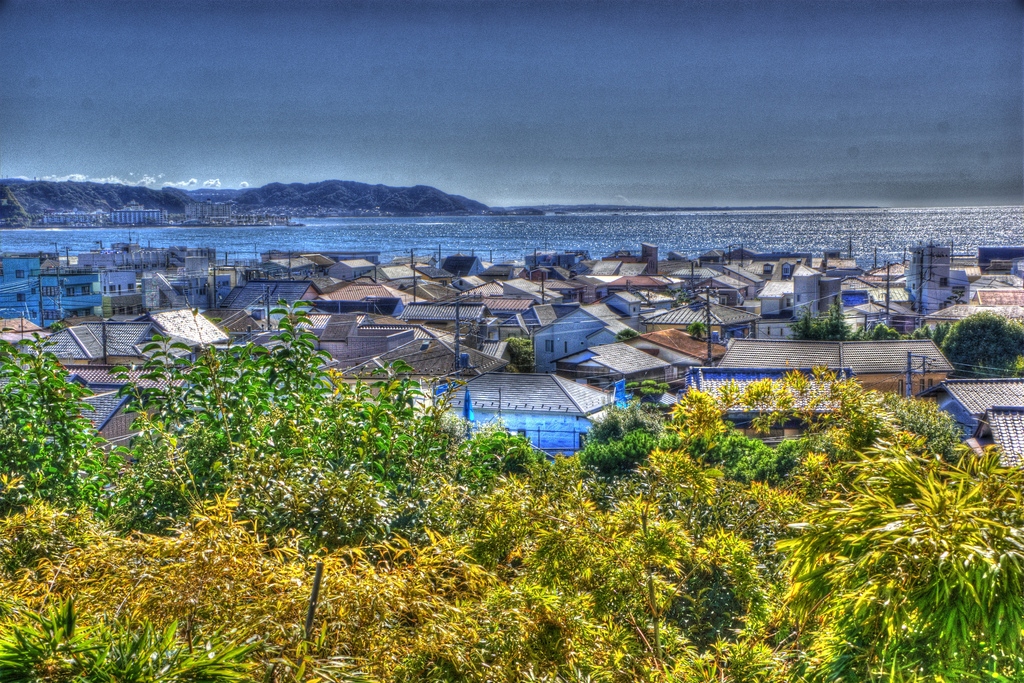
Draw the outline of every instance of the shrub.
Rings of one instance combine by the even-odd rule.
[[[662,435],[665,430],[665,421],[657,407],[634,402],[625,407],[613,406],[607,409],[603,418],[592,426],[588,434],[588,442],[606,443],[615,440],[622,440],[628,432],[641,431],[656,437]]]

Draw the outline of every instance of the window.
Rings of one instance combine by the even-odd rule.
[[[58,296],[59,288],[56,286],[42,286],[42,295],[50,297],[54,297]]]
[[[790,264],[786,263],[788,264],[783,264],[783,269],[782,271],[783,277],[789,277],[791,274],[791,268]]]
[[[764,264],[763,269],[763,274],[771,274],[773,269],[771,264]]]
[[[15,273],[16,278],[18,278],[22,279],[26,277],[25,271],[23,270],[16,270]]]
[[[577,447],[581,450],[585,448],[587,435],[586,433],[579,433],[578,436],[579,442]]]
[[[567,353],[567,350],[568,344],[566,340],[564,343],[564,352]]]
[[[553,352],[554,350],[554,341],[552,340],[545,340],[545,351],[548,352]]]
[[[947,277],[942,277],[940,278],[939,279],[939,286],[942,287],[947,287],[949,283]]]
[[[22,302],[26,301],[26,295],[23,293],[17,293],[16,296],[16,301],[21,302]]]

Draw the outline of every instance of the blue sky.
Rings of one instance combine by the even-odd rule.
[[[902,206],[1020,204],[1024,190],[1024,68],[1024,11],[1020,2],[771,1],[749,2],[264,2],[257,0],[148,2],[0,0],[0,172],[3,176],[100,179],[159,185],[236,187],[338,179],[395,185],[428,184],[496,206],[548,203],[613,203],[680,206],[793,204]]]

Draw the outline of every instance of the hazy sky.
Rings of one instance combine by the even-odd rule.
[[[395,185],[427,184],[496,206],[542,203],[617,203],[683,206],[785,204],[957,205],[1022,203],[1024,155],[1024,11],[1020,2],[775,1],[741,2],[396,2],[0,0],[0,175],[121,180],[134,183],[232,187],[339,179]]]

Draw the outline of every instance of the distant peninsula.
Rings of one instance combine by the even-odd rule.
[[[232,189],[201,188],[185,190],[168,186],[158,190],[142,186],[88,182],[58,182],[14,178],[0,180],[3,201],[0,209],[5,219],[41,214],[47,211],[112,211],[134,202],[148,209],[159,209],[171,214],[184,214],[188,205],[201,202],[232,203],[238,213],[283,214],[294,216],[349,216],[388,217],[495,215],[534,215],[568,213],[619,213],[690,211],[779,210],[808,208],[823,209],[877,208],[862,206],[800,207],[796,206],[720,207],[663,207],[619,205],[581,205],[555,204],[506,208],[492,207],[460,195],[449,194],[431,186],[395,187],[379,184],[373,185],[352,181],[330,180],[314,183],[272,183],[258,188]]]
[[[274,183],[258,188],[235,190],[196,189],[191,191],[168,187],[157,190],[140,186],[86,182],[58,182],[15,179],[1,179],[0,184],[4,187],[5,213],[17,204],[28,214],[38,214],[48,211],[89,211],[118,209],[133,201],[147,208],[164,210],[171,214],[184,213],[187,205],[203,201],[230,202],[241,212],[284,212],[293,215],[315,215],[322,214],[376,216],[465,215],[484,215],[506,212],[492,209],[484,204],[461,196],[448,194],[429,186],[397,187],[373,185],[351,181],[330,180],[316,183]]]

